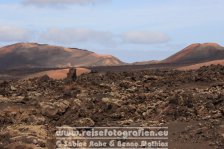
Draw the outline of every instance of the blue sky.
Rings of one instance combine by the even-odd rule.
[[[222,45],[224,41],[224,32],[223,28],[224,22],[223,16],[224,12],[223,8],[224,4],[224,0],[146,0],[0,0],[0,45],[2,46],[18,42],[35,42],[87,49],[102,54],[111,54],[126,62],[130,62],[148,60],[160,60],[165,58],[182,49],[188,45],[194,43],[216,42]]]

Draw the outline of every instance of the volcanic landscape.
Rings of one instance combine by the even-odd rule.
[[[158,61],[140,62],[132,64],[127,64],[112,56],[101,56],[91,52],[75,49],[76,54],[79,53],[78,60],[77,59],[69,63],[67,60],[77,58],[72,49],[66,49],[56,47],[57,50],[53,52],[55,56],[64,54],[59,61],[50,57],[51,54],[46,55],[45,62],[34,56],[46,49],[52,52],[52,46],[49,50],[49,45],[27,44],[18,44],[0,49],[1,64],[0,75],[0,148],[13,149],[55,149],[55,134],[57,126],[86,127],[138,127],[165,126],[169,127],[169,148],[184,149],[224,149],[224,68],[223,64],[224,54],[224,48],[216,44],[195,44],[188,47],[176,54],[162,61]],[[70,77],[71,68],[75,68],[79,73],[75,79]],[[16,58],[17,62],[12,63],[10,58]],[[48,63],[47,67],[43,67],[44,63]],[[58,75],[59,71],[61,77],[53,77]],[[85,60],[81,60],[84,55]]]

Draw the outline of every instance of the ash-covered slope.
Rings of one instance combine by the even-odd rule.
[[[0,49],[0,69],[4,69],[25,68],[33,68],[37,67],[42,68],[68,67],[83,66],[97,66],[120,65],[124,63],[120,61],[120,60],[110,55],[99,55],[93,52],[85,50],[83,50],[75,48],[66,48],[57,46],[53,46],[44,44],[30,43],[19,43],[17,44],[11,45],[1,48]]]
[[[168,58],[162,61],[164,63],[173,63],[186,64],[188,63],[193,64],[205,62],[224,59],[224,47],[221,46],[215,43],[207,43],[203,44],[193,44],[187,47],[179,52]]]

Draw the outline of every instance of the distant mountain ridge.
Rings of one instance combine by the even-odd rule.
[[[61,68],[68,67],[91,66],[102,66],[121,65],[125,63],[121,61],[117,58],[113,56],[109,55],[100,55],[90,51],[76,48],[66,48],[58,46],[53,46],[45,44],[31,43],[19,43],[11,45],[0,48],[0,69],[4,69],[25,68]]]
[[[218,44],[214,43],[206,43],[202,44],[198,43],[190,45],[182,50],[162,61],[146,61],[131,63],[130,64],[122,62],[122,61],[115,57],[110,55],[100,55],[90,51],[76,48],[66,48],[58,46],[54,46],[45,44],[31,43],[19,43],[11,45],[0,48],[0,69],[9,69],[32,68],[59,68],[93,66],[108,66],[131,65],[139,66],[143,65],[154,66],[154,67],[162,65],[164,68],[172,66],[177,67],[181,67],[190,66],[186,68],[196,68],[200,66],[212,64],[219,64],[223,65],[224,55],[224,48]]]

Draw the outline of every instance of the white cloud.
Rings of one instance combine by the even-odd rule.
[[[44,31],[40,31],[40,32],[34,30],[30,30],[26,28],[24,28],[13,26],[8,26],[0,25],[0,41],[3,42],[30,42],[36,40],[36,42],[59,44],[68,45],[81,43],[82,44],[88,43],[90,45],[98,44],[96,45],[102,45],[106,47],[113,47],[120,46],[123,44],[157,44],[164,43],[169,41],[169,37],[166,35],[162,33],[157,32],[137,31],[133,31],[120,34],[115,34],[111,32],[107,31],[102,31],[90,29],[67,28],[61,29],[63,28],[50,28]]]
[[[0,40],[3,42],[15,42],[26,41],[32,38],[31,36],[31,34],[32,36],[31,31],[28,30],[28,29],[16,27],[14,26],[1,26],[0,24]]]
[[[79,5],[94,4],[96,3],[108,1],[106,0],[24,0],[23,3],[29,5],[44,6],[55,6],[72,5],[70,4]]]
[[[118,44],[124,44],[128,43],[135,44],[158,44],[167,42],[171,39],[168,36],[162,33],[156,32],[138,31],[134,31],[123,33],[120,35],[113,34],[112,32],[106,31],[100,31],[88,29],[67,28],[63,29],[57,28],[50,28],[39,36],[40,39],[44,42],[50,42],[63,44],[86,43],[93,43],[97,44],[115,46]]]
[[[70,44],[76,43],[79,42],[89,42],[101,44],[110,44],[114,42],[113,39],[113,34],[109,32],[99,31],[88,29],[84,29],[68,28],[64,29],[54,28],[50,28],[45,32],[40,35],[41,40],[46,41],[57,43]]]
[[[170,39],[166,34],[158,32],[139,31],[129,31],[131,32],[127,32],[123,34],[122,35],[122,39],[125,43],[140,44],[149,44],[164,43],[169,41]]]

